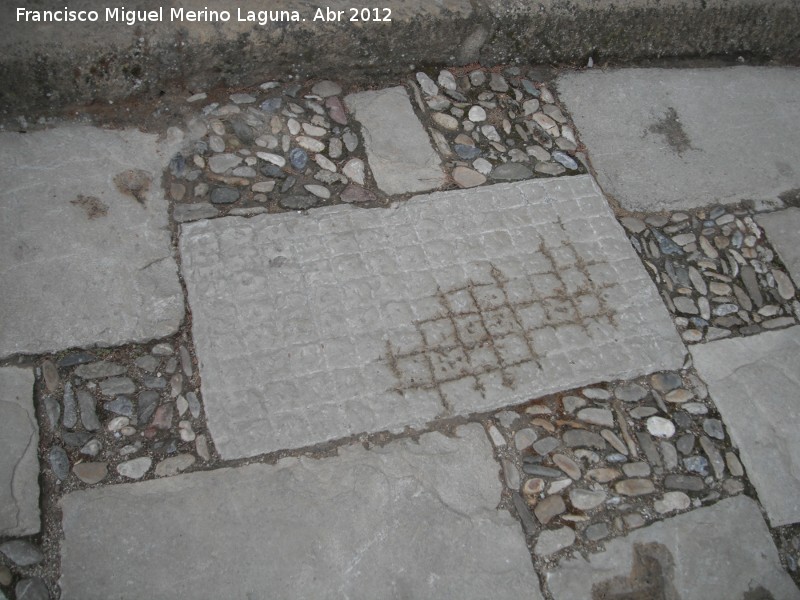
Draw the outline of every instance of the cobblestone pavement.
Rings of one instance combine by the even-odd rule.
[[[542,69],[518,67],[417,71],[380,89],[357,89],[343,81],[267,82],[257,88],[194,94],[180,105],[183,122],[157,135],[67,124],[29,133],[0,133],[0,250],[3,303],[0,320],[0,600],[217,597],[246,598],[692,598],[799,599],[800,522],[798,460],[798,203],[796,189],[768,197],[717,195],[659,206],[606,197],[596,182],[622,186],[582,95],[602,75],[576,72],[552,80]],[[797,69],[766,69],[754,76],[777,83],[767,96],[778,120],[794,113],[782,92],[796,84]],[[703,110],[684,123],[688,146],[668,159],[670,169],[704,146],[693,128]],[[676,70],[659,85],[692,87],[698,72]],[[763,106],[763,88],[744,88],[734,106]],[[707,72],[718,85],[739,85],[740,68]],[[634,89],[654,75],[630,70],[612,76]],[[645,135],[645,145],[681,132],[666,125]],[[751,131],[750,146],[769,146],[768,129]],[[780,181],[800,189],[791,167]]]

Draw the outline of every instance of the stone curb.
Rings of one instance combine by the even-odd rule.
[[[349,22],[351,2],[332,0],[327,8],[342,16],[342,21],[314,22],[317,6],[304,0],[270,2],[269,11],[296,10],[302,22],[238,22],[238,12],[265,10],[262,2],[247,0],[215,8],[231,12],[228,23],[170,22],[170,11],[177,0],[162,1],[163,21],[128,25],[123,22],[104,22],[107,3],[85,0],[69,8],[100,11],[99,23],[17,23],[16,5],[6,4],[0,10],[0,108],[7,110],[32,110],[93,101],[114,101],[176,87],[190,89],[220,85],[251,85],[266,77],[344,75],[353,78],[405,72],[409,66],[480,63],[490,66],[518,59],[538,63],[586,64],[587,60],[623,62],[666,57],[753,56],[791,61],[800,59],[800,13],[792,0],[624,0],[620,3],[597,3],[592,0],[545,0],[534,3],[493,0],[444,0],[440,2],[386,0],[376,15],[382,18],[391,10],[391,22]],[[128,10],[154,9],[151,2],[137,0],[125,3]],[[203,9],[203,2],[188,3],[195,9]]]

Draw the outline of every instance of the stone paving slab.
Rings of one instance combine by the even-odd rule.
[[[735,444],[739,448],[742,461],[773,526],[800,522],[800,325],[779,331],[763,333],[753,337],[724,340],[692,347],[692,354],[697,371],[705,381]]]
[[[431,145],[430,139],[414,112],[407,93],[403,87],[399,86],[377,91],[364,91],[345,97],[345,103],[361,124],[367,157],[378,187],[384,192],[391,195],[432,190],[441,186],[446,178],[440,166],[441,161]]]
[[[501,490],[490,444],[480,424],[460,427],[452,439],[435,432],[367,451],[357,446],[340,449],[338,458],[285,458],[273,466],[260,464],[72,493],[62,500],[65,539],[62,545],[62,599],[71,600],[196,597],[201,598],[520,598],[542,599],[520,526],[505,510],[497,510]]]
[[[603,551],[585,558],[578,556],[564,561],[545,577],[554,600],[592,599],[654,599],[707,600],[711,598],[793,600],[800,598],[800,592],[781,566],[776,548],[756,503],[745,496],[738,496],[658,523],[606,543]]]
[[[587,147],[601,187],[629,210],[655,211],[668,208],[688,208],[753,199],[773,199],[783,192],[800,187],[800,146],[796,143],[800,132],[800,68],[733,67],[718,69],[631,69],[567,73],[558,79],[559,94],[573,118],[583,142]]]
[[[0,368],[0,536],[18,536],[38,533],[40,529],[39,495],[38,428],[33,401],[34,376],[31,370],[12,367]]]
[[[680,368],[685,350],[650,280],[590,176],[545,181],[532,181],[422,196],[391,209],[361,210],[342,205],[299,214],[268,215],[245,219],[232,217],[182,225],[181,248],[184,274],[192,310],[194,340],[203,375],[202,390],[210,428],[218,451],[228,459],[312,444],[357,433],[422,425],[434,418],[488,410],[597,381],[628,378],[653,371]]]
[[[766,231],[767,237],[779,255],[793,280],[796,287],[800,285],[800,245],[798,241],[800,237],[800,208],[792,208],[762,215],[757,218],[758,224]]]
[[[73,126],[26,134],[0,133],[0,286],[3,290],[3,301],[0,305],[0,357],[18,353],[42,353],[76,346],[113,345],[162,337],[175,332],[183,316],[183,297],[171,248],[166,201],[160,183],[162,169],[170,159],[172,146],[158,144],[156,136],[135,131],[108,131],[90,127]]]

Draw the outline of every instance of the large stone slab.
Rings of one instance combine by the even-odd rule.
[[[800,245],[798,241],[800,237],[800,208],[791,208],[758,216],[756,221],[765,231],[769,241],[778,253],[781,259],[788,270],[796,286],[800,286]]]
[[[567,73],[558,79],[558,89],[587,147],[601,187],[627,209],[649,211],[736,202],[746,199],[768,199],[800,186],[800,146],[796,141],[800,133],[800,105],[796,100],[800,91],[800,69],[736,67],[719,69],[631,69]]]
[[[38,480],[39,466],[37,453],[39,438],[35,410],[33,404],[34,374],[28,369],[6,367],[0,369],[0,537],[28,535],[38,533],[40,529],[39,490]]]
[[[732,440],[739,449],[741,458],[765,508],[771,524],[777,526],[800,522],[800,325],[779,331],[763,333],[757,336],[724,340],[692,347],[692,355],[698,372],[708,385],[711,395],[725,422]]]
[[[520,526],[506,511],[497,509],[501,491],[492,450],[479,424],[460,427],[453,439],[435,432],[368,451],[357,445],[340,449],[339,456],[318,460],[305,457],[281,459],[275,466],[259,464],[73,493],[62,500],[64,533],[61,587],[63,600],[163,598],[453,598],[542,598]],[[191,577],[178,575],[190,567]]]
[[[208,420],[218,451],[227,459],[311,444],[356,433],[421,425],[435,418],[497,408],[555,391],[602,380],[630,377],[650,371],[680,368],[685,350],[649,278],[590,176],[532,181],[421,196],[392,209],[361,210],[342,205],[299,214],[217,219],[182,226],[181,251]]]
[[[161,172],[171,156],[170,146],[157,144],[156,136],[135,131],[112,131],[74,126],[26,134],[0,133],[0,286],[3,290],[3,301],[0,305],[0,357],[18,353],[42,353],[76,346],[111,345],[162,337],[175,332],[183,316],[183,299],[171,246],[166,202],[161,185]]]
[[[390,195],[431,190],[440,187],[445,181],[445,175],[440,167],[441,161],[431,145],[430,139],[415,114],[405,89],[399,86],[378,91],[367,91],[349,95],[345,99],[346,105],[361,125],[367,157],[376,183],[381,190]]]
[[[756,503],[744,495],[723,500],[713,506],[696,510],[658,523],[606,543],[603,551],[585,558],[578,556],[564,561],[545,576],[554,600],[601,600],[621,598],[634,599],[707,600],[711,598],[797,600],[800,592],[782,567],[772,539]]]

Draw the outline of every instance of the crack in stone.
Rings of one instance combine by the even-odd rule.
[[[17,475],[20,465],[27,455],[36,436],[36,424],[31,417],[30,413],[17,402],[6,402],[21,409],[24,414],[30,426],[30,433],[25,448],[20,454],[19,459],[14,464],[9,483],[9,487],[15,506],[14,529],[18,529],[20,526],[21,503],[14,489],[14,482],[17,481]]]

